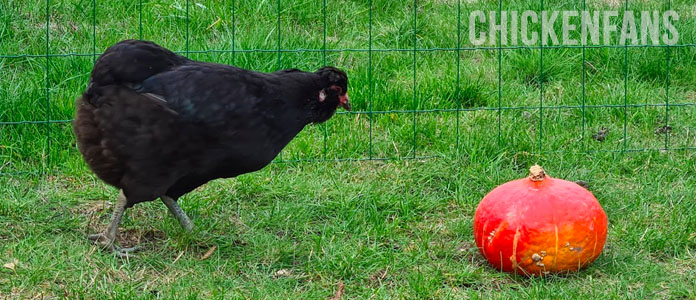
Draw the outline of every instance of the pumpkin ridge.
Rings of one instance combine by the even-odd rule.
[[[483,253],[484,256],[487,260],[488,258],[488,257],[486,253],[485,244],[486,234],[485,236],[486,229],[488,225],[489,221],[487,220],[484,224],[481,231],[481,245],[482,247],[480,252]]]
[[[595,218],[592,219],[593,228],[596,228],[592,231],[594,231],[594,235],[595,237],[593,247],[592,257],[595,257],[596,249],[598,238],[597,229],[596,225]]]
[[[520,234],[519,231],[519,224],[516,228],[516,229],[513,241],[513,252],[511,257],[510,257],[513,267],[513,269],[517,269],[519,266],[518,262],[517,261],[517,247]]]
[[[555,251],[554,260],[553,264],[552,269],[555,269],[557,263],[557,259],[559,255],[559,247],[558,228],[557,223],[554,217],[555,238]]]
[[[506,222],[508,221],[501,221],[498,227],[493,231],[493,235],[490,235],[489,233],[488,245],[490,246],[499,234],[505,227],[507,225]]]

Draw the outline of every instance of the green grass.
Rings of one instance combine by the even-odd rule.
[[[185,234],[160,202],[145,203],[127,211],[120,238],[123,245],[143,243],[147,248],[129,261],[115,258],[88,243],[85,236],[105,228],[117,192],[92,176],[77,153],[69,123],[0,125],[0,189],[0,264],[15,263],[15,269],[0,268],[0,298],[62,297],[69,298],[281,298],[330,299],[340,282],[345,283],[345,298],[487,298],[696,299],[696,203],[696,136],[696,47],[662,48],[597,48],[583,49],[543,49],[543,55],[538,49],[438,50],[417,52],[414,78],[413,3],[373,0],[372,49],[405,49],[373,52],[371,64],[366,51],[332,51],[336,49],[369,49],[369,2],[327,0],[327,56],[320,51],[273,52],[278,46],[277,1],[236,1],[234,40],[231,1],[189,1],[189,42],[186,41],[186,1],[143,1],[142,28],[139,22],[139,1],[97,1],[61,0],[50,0],[49,42],[50,59],[46,59],[46,1],[0,0],[0,122],[71,120],[74,101],[85,87],[94,56],[73,54],[99,52],[121,39],[141,36],[178,51],[190,50],[189,57],[267,71],[291,67],[313,70],[326,63],[346,69],[350,78],[350,93],[355,111],[379,111],[373,114],[339,114],[324,125],[307,127],[283,153],[283,160],[256,173],[210,183],[180,200],[196,226],[195,234]],[[487,266],[472,242],[472,217],[478,201],[496,185],[525,175],[527,167],[540,162],[553,177],[587,181],[609,216],[609,240],[602,256],[588,268],[574,275],[531,279],[500,273]],[[323,49],[323,1],[281,1],[281,49]],[[457,48],[457,1],[417,1],[417,48]],[[682,17],[678,26],[683,44],[695,44],[696,9],[688,0],[670,2]],[[462,1],[461,47],[469,48],[467,16],[471,10],[497,10],[497,1]],[[664,9],[667,1],[629,1],[630,10]],[[544,3],[546,9],[581,10],[582,0]],[[539,1],[505,1],[503,9],[539,9]],[[588,1],[588,8],[612,8],[615,1]],[[604,126],[610,131],[602,143],[591,136]],[[389,160],[338,162],[334,159],[363,159],[373,157]],[[685,105],[664,108],[669,79],[669,103]],[[200,259],[214,244],[217,248],[209,259]],[[672,129],[667,134],[655,132],[667,123]],[[430,111],[416,114],[402,111],[414,109]],[[239,52],[211,52],[206,50],[232,50]],[[538,109],[542,95],[544,110]]]

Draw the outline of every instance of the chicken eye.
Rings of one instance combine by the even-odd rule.
[[[342,88],[336,85],[334,85],[330,88],[333,90],[337,92],[338,94],[342,94]]]

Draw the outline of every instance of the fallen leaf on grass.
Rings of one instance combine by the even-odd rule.
[[[291,275],[293,271],[285,269],[281,269],[277,271],[276,270],[275,276],[278,277],[286,277]]]
[[[10,262],[4,264],[3,267],[12,270],[14,272],[16,271],[16,267],[18,263],[18,261],[19,260],[15,259]]]
[[[201,257],[201,260],[205,260],[207,259],[213,254],[217,247],[218,246],[214,245]]]
[[[603,142],[606,138],[609,132],[609,131],[606,127],[602,127],[602,129],[598,130],[597,133],[593,134],[592,138],[600,142]]]
[[[342,299],[343,294],[344,286],[343,282],[340,282],[336,285],[338,286],[337,290],[335,294],[330,300],[338,300]]]

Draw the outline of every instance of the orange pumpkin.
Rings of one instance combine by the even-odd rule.
[[[602,251],[606,240],[607,228],[607,218],[604,211],[592,193],[575,183],[547,176],[540,166],[532,166],[529,178],[515,180],[498,186],[483,198],[477,208],[474,219],[474,233],[475,241],[480,251],[492,266],[503,271],[529,275],[538,275],[576,271],[586,266],[596,259]]]

